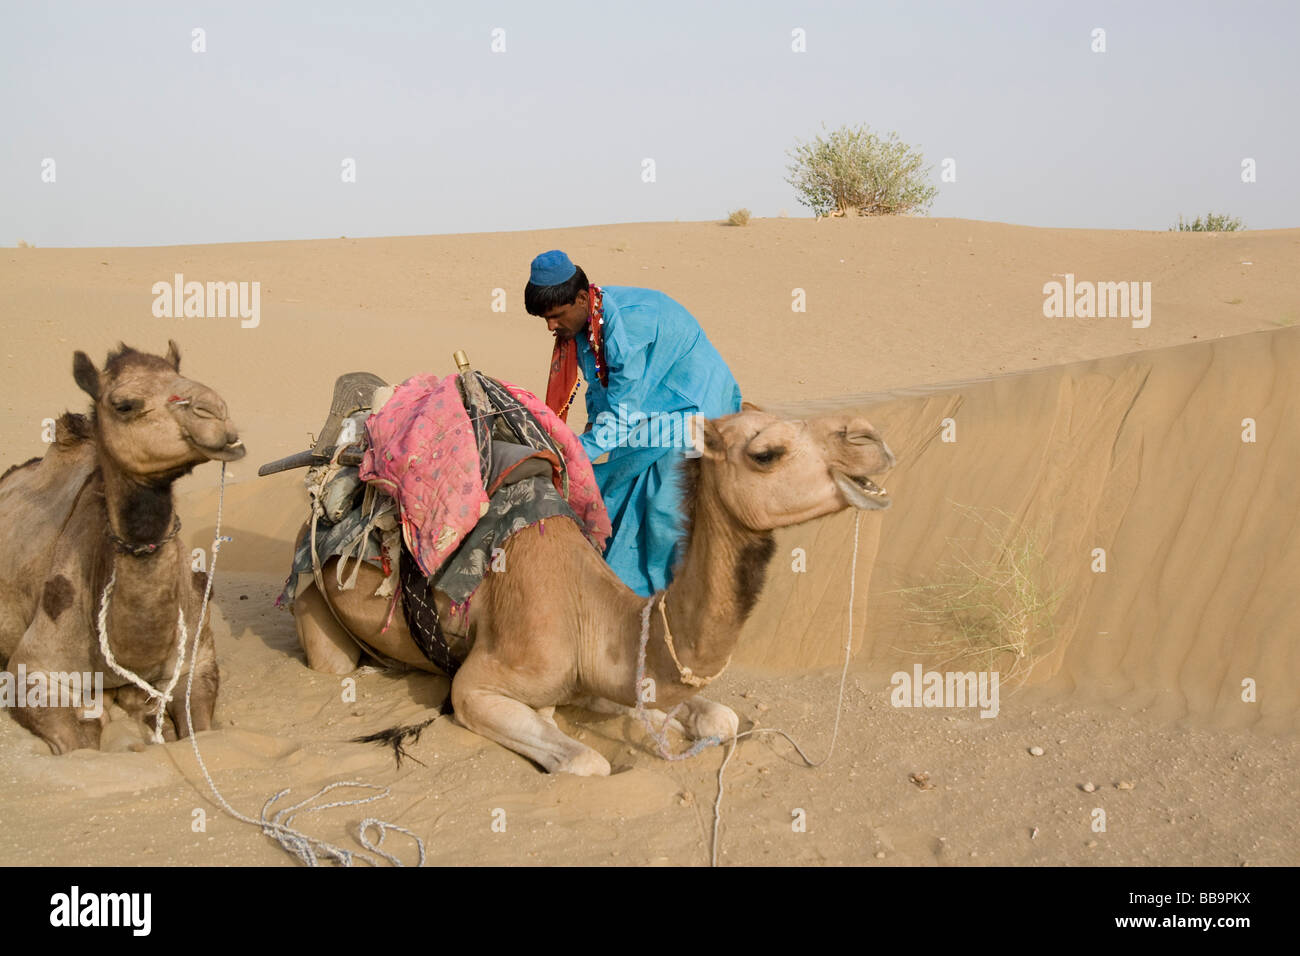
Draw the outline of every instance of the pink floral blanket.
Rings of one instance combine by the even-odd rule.
[[[370,446],[359,469],[362,480],[382,484],[398,502],[405,541],[426,576],[434,573],[454,552],[488,506],[473,428],[459,395],[456,376],[417,375],[398,385],[389,401],[366,420]],[[541,400],[523,388],[502,382],[505,389],[533,415],[564,453],[569,479],[568,501],[585,536],[602,552],[612,527],[589,460],[575,434]],[[556,475],[556,490],[564,491]]]

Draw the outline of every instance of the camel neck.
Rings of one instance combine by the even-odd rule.
[[[173,533],[175,515],[172,496],[172,479],[155,482],[142,482],[111,467],[101,465],[106,509],[111,532],[128,546],[145,546],[162,542]]]
[[[775,546],[772,532],[755,532],[741,526],[726,512],[717,496],[712,469],[702,462],[687,465],[700,470],[685,503],[690,522],[685,555],[665,595],[666,609],[676,651],[681,663],[698,675],[713,675],[723,668],[736,647],[741,629],[758,597]]]

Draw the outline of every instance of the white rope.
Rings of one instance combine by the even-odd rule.
[[[277,840],[281,847],[310,866],[321,865],[317,854],[326,856],[346,866],[351,866],[354,860],[361,860],[373,866],[377,865],[376,861],[365,854],[347,850],[309,836],[289,826],[297,812],[312,813],[343,806],[361,805],[390,795],[388,787],[351,781],[340,781],[326,785],[306,800],[276,812],[272,818],[267,815],[272,805],[290,791],[284,788],[267,800],[263,807],[260,820],[246,817],[234,810],[218,795],[227,812],[244,822],[260,826],[263,832]],[[399,859],[380,848],[387,830],[396,830],[412,837],[416,842],[419,854],[418,867],[425,864],[425,848],[422,840],[408,829],[373,818],[367,818],[360,823],[358,839],[365,848],[375,851],[396,866],[405,866]],[[368,797],[334,802],[312,807],[306,806],[320,796],[339,787],[356,787],[381,791]],[[380,839],[372,846],[365,832],[372,825],[380,827]],[[216,794],[215,786],[208,776],[208,781]]]
[[[669,726],[677,714],[686,704],[685,700],[678,703],[664,718],[659,729],[655,728],[642,699],[642,687],[644,679],[649,630],[649,616],[656,598],[653,594],[642,610],[641,635],[635,681],[635,701],[634,716],[641,720],[647,732],[656,743],[659,755],[665,760],[678,761],[692,757],[708,747],[720,744],[723,740],[716,735],[698,740],[687,750],[679,753],[671,753],[668,735]],[[678,661],[679,674],[682,667]],[[711,680],[722,674],[718,672]],[[667,629],[666,616],[664,622]]]
[[[416,841],[420,854],[417,866],[422,867],[425,862],[425,853],[423,841],[411,831],[405,828],[373,818],[365,818],[360,824],[358,839],[364,847],[382,856],[395,866],[399,867],[404,866],[401,861],[381,848],[388,830],[400,832],[409,836]],[[379,839],[375,844],[371,844],[367,836],[367,829],[372,826],[379,827]]]
[[[182,608],[178,607],[178,619],[177,630],[178,642],[177,661],[171,678],[164,691],[159,691],[132,671],[119,665],[112,652],[107,633],[107,618],[110,598],[115,585],[116,569],[116,554],[112,560],[112,571],[101,597],[97,621],[100,650],[110,668],[117,674],[145,692],[151,700],[158,700],[154,732],[150,742],[163,743],[162,724],[166,706],[172,702],[172,695],[183,667],[188,640]]]
[[[273,803],[288,792],[288,787],[271,797],[263,807],[260,819],[251,818],[235,810],[219,791],[202,757],[191,719],[191,696],[195,669],[192,665],[187,678],[185,700],[185,711],[190,740],[196,760],[213,795],[225,811],[239,821],[260,827],[265,835],[272,837],[286,850],[310,866],[319,866],[318,853],[323,854],[349,867],[355,858],[376,866],[375,860],[365,854],[350,851],[311,837],[289,826],[295,812],[323,794],[339,787],[356,787],[381,791],[368,797],[340,801],[309,809],[303,812],[316,812],[334,807],[362,805],[391,795],[391,788],[350,781],[340,781],[327,785],[311,797],[268,818],[267,813]],[[368,818],[360,824],[359,841],[396,865],[401,865],[395,857],[377,848],[382,844],[385,831],[391,829],[408,834],[415,840],[419,854],[418,867],[425,863],[425,848],[422,839],[404,828]],[[223,514],[226,465],[222,462],[212,557],[193,646],[195,656],[211,594],[216,562],[220,547],[220,531]],[[366,837],[366,829],[372,825],[379,825],[381,834],[378,843],[372,846]]]
[[[195,667],[192,663],[187,676],[185,699],[185,720],[196,761],[217,803],[235,819],[261,828],[264,834],[273,838],[286,850],[310,866],[318,866],[321,854],[349,867],[355,859],[377,866],[375,859],[363,853],[347,850],[306,835],[289,825],[297,812],[312,813],[337,807],[362,805],[391,795],[391,788],[352,781],[340,781],[327,785],[306,800],[277,812],[273,818],[267,816],[272,804],[289,792],[288,787],[271,797],[263,807],[259,820],[236,811],[219,791],[202,757],[192,719],[191,697]],[[107,636],[107,613],[115,579],[116,564],[103,593],[98,618],[100,647],[110,668],[160,702],[153,742],[162,743],[161,726],[163,713],[177,682],[189,642],[182,610],[178,612],[178,633],[180,641],[176,668],[165,692],[160,692],[130,671],[119,666],[113,657]],[[426,853],[423,840],[408,829],[373,818],[367,818],[360,823],[358,840],[365,848],[377,853],[395,866],[403,865],[397,857],[381,849],[387,831],[392,830],[406,834],[415,840],[419,855],[418,866],[424,866]],[[226,468],[223,461],[211,561],[190,658],[195,663],[211,594],[217,556],[220,550]],[[381,791],[366,797],[340,801],[303,809],[320,795],[341,787],[354,787]],[[379,827],[379,839],[373,845],[366,834],[370,827]]]

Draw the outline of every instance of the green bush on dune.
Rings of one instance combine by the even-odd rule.
[[[1243,230],[1244,226],[1241,219],[1222,214],[1208,213],[1203,219],[1199,216],[1194,220],[1190,222],[1185,221],[1180,213],[1178,224],[1174,227],[1171,227],[1170,231],[1190,232],[1227,232]]]
[[[863,216],[906,214],[927,209],[939,190],[927,182],[921,154],[898,140],[897,134],[891,132],[886,139],[873,134],[865,124],[856,128],[844,126],[808,143],[798,143],[788,154],[793,161],[787,168],[790,174],[787,180],[795,189],[801,202],[819,216],[846,215],[852,210]]]

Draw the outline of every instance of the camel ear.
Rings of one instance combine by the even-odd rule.
[[[83,351],[77,351],[74,355],[74,379],[80,388],[88,394],[96,403],[100,400],[100,379],[99,374],[92,361]]]
[[[742,411],[749,410],[762,412],[764,410],[752,402],[746,401],[742,401]]]
[[[180,355],[178,347],[174,340],[169,340],[169,348],[166,358],[176,371],[179,372]]]
[[[725,458],[726,454],[726,442],[722,434],[713,421],[705,420],[703,430],[704,449],[703,454],[707,457],[717,460]]]
[[[697,411],[687,417],[687,425],[691,450],[686,455],[691,458],[706,457],[717,459],[724,458],[726,445],[719,428]]]

